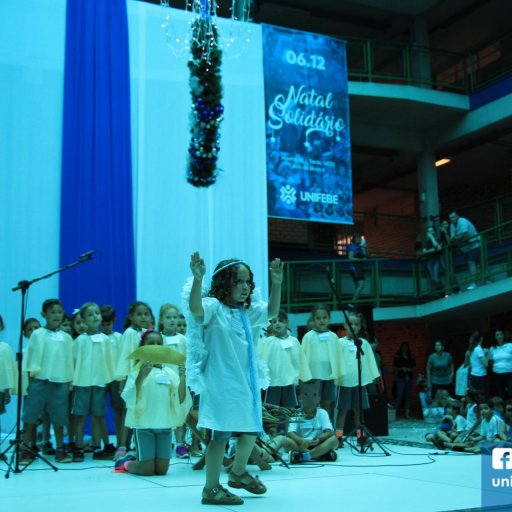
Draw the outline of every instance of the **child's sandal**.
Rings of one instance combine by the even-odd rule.
[[[202,504],[219,505],[242,505],[244,502],[240,497],[230,492],[226,489],[221,486],[219,486],[209,490],[203,489],[202,498]]]
[[[228,484],[231,487],[239,489],[239,488],[244,489],[249,492],[255,494],[264,494],[267,490],[266,486],[261,482],[257,476],[255,477],[251,476],[246,470],[242,475],[238,475],[230,471],[229,477]]]

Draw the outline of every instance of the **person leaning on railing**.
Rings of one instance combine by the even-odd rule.
[[[474,225],[467,219],[459,216],[456,211],[452,211],[449,215],[450,225],[450,234],[451,242],[456,245],[465,256],[465,260],[468,266],[471,282],[466,290],[472,290],[476,288],[477,270],[480,258],[480,237]]]
[[[425,241],[419,255],[425,258],[426,267],[433,282],[436,291],[442,298],[444,295],[444,291],[442,291],[441,270],[441,254],[442,246],[437,237],[433,225],[428,225],[426,231]]]

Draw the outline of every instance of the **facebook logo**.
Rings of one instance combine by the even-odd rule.
[[[492,451],[492,469],[502,470],[504,469],[508,470],[512,470],[512,448],[494,448]]]

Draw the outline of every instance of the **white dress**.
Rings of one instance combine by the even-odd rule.
[[[227,306],[214,297],[202,298],[204,316],[202,324],[192,317],[194,324],[189,331],[189,349],[187,359],[187,375],[188,383],[194,391],[200,394],[198,427],[221,431],[248,432],[262,432],[262,410],[260,389],[267,384],[263,375],[263,369],[258,362],[258,338],[262,329],[267,323],[267,304],[262,301],[252,303],[250,309],[244,309]],[[243,326],[242,315],[245,314],[249,323],[252,340],[248,340]]]

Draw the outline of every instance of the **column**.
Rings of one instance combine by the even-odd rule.
[[[434,222],[437,226],[440,211],[439,210],[438,180],[437,173],[437,169],[435,163],[436,158],[434,152],[423,152],[418,157],[417,166],[418,164],[418,185],[420,213],[421,218],[424,223]]]
[[[411,30],[411,44],[413,45],[411,49],[411,75],[413,84],[419,87],[431,88],[431,67],[430,63],[428,22],[426,18],[420,17],[415,17],[412,23]]]

